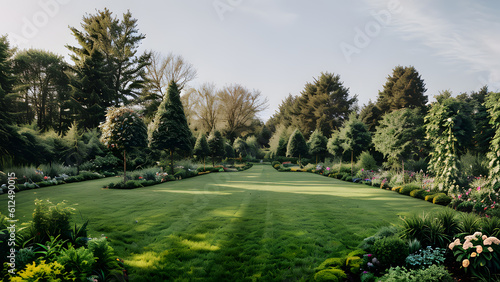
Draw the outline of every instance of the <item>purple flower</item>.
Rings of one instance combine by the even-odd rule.
[[[373,267],[374,265],[370,262],[368,262],[367,265],[369,267]]]

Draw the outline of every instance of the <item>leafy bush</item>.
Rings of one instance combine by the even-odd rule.
[[[433,203],[445,206],[449,205],[452,199],[452,198],[444,194],[439,194],[433,198]]]
[[[400,191],[401,194],[406,195],[410,195],[411,192],[415,190],[421,190],[421,189],[418,185],[414,184],[407,184],[403,186],[403,187]]]
[[[471,213],[469,212],[472,212],[474,207],[474,203],[472,202],[466,201],[459,203],[456,209],[459,211]]]
[[[106,273],[114,269],[118,269],[119,267],[113,248],[109,244],[105,237],[98,238],[89,240],[88,245],[88,249],[92,252],[94,257],[96,258],[95,263],[95,268],[103,271]]]
[[[64,238],[69,238],[68,232],[70,228],[69,222],[72,214],[73,214],[74,208],[68,207],[64,201],[58,204],[54,204],[48,200],[44,201],[37,199],[35,201],[35,210],[33,214],[33,226],[36,234],[39,234],[40,238],[47,238],[52,236],[55,237],[61,235],[65,235]]]
[[[408,255],[408,244],[401,239],[397,237],[393,236],[394,237],[388,237],[375,241],[375,242],[372,248],[374,254],[385,267],[402,265],[405,259]]]
[[[411,160],[413,159],[408,160],[405,164],[405,169],[415,172],[420,172],[427,173],[428,163],[425,158],[421,158],[418,160]]]
[[[424,281],[429,282],[449,282],[453,281],[451,276],[446,269],[442,266],[433,265],[428,268],[424,269],[412,270],[408,270],[404,267],[400,267],[390,268],[387,274],[381,277],[379,281],[390,282],[420,282]]]
[[[481,218],[477,215],[473,213],[464,213],[460,215],[459,233],[460,231],[459,237],[463,237],[463,236],[468,234],[472,234],[481,228]]]
[[[15,277],[11,277],[10,281],[60,281],[72,281],[75,279],[71,273],[65,272],[64,266],[57,262],[53,262],[47,263],[44,259],[39,262],[35,261],[34,260],[32,264],[28,264],[25,269],[19,271]]]
[[[432,203],[435,196],[439,195],[435,193],[432,193],[426,196],[425,197],[425,201],[431,202]]]
[[[347,276],[343,270],[335,268],[328,268],[330,269],[325,269],[318,272],[314,275],[314,280],[317,281],[345,281],[343,280],[347,278]]]
[[[489,236],[499,237],[500,233],[500,218],[496,217],[486,218],[485,216],[481,221],[481,232],[486,235]]]
[[[56,261],[62,265],[63,265],[66,271],[73,273],[79,280],[83,281],[91,273],[93,264],[94,264],[95,260],[94,256],[91,250],[87,249],[83,247],[76,249],[72,246],[70,246],[66,249],[62,250]]]
[[[399,232],[398,228],[394,226],[384,226],[379,229],[376,234],[370,237],[365,238],[360,244],[359,247],[366,252],[373,252],[371,248],[372,248],[373,245],[377,240],[389,237],[396,236]]]
[[[446,249],[438,247],[434,249],[430,246],[425,249],[420,249],[418,252],[408,255],[405,261],[407,266],[411,268],[418,268],[423,269],[427,268],[432,265],[440,265],[444,263],[445,259],[445,255]]]
[[[377,169],[377,165],[376,161],[372,155],[369,152],[365,151],[366,152],[362,152],[358,158],[357,167],[360,167],[366,170],[373,170]]]
[[[410,193],[410,196],[420,199],[425,200],[425,196],[429,195],[430,194],[432,193],[426,191],[422,189],[418,189],[420,190],[415,190]]]
[[[416,239],[413,239],[408,241],[409,253],[410,254],[411,254],[415,253],[421,249],[421,245],[420,241]]]

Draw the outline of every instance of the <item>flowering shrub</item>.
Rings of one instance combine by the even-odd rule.
[[[465,271],[470,270],[473,275],[479,277],[489,277],[500,270],[500,258],[499,254],[500,250],[500,240],[495,237],[489,237],[479,232],[475,232],[473,235],[465,236],[463,244],[459,238],[449,244],[449,248],[453,251],[454,256],[456,257],[456,261],[460,262]]]

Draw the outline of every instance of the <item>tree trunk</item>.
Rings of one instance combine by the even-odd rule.
[[[351,151],[351,177],[353,177],[353,151]]]
[[[206,157],[204,155],[203,159],[204,167],[204,171],[206,171],[205,165],[205,161]]]
[[[126,181],[126,152],[125,148],[123,152],[124,164],[124,184]]]

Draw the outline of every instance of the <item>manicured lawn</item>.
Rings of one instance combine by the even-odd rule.
[[[287,172],[278,172],[269,165],[257,165],[247,171],[234,173],[214,173],[183,180],[132,190],[102,190],[101,186],[115,180],[109,178],[20,192],[16,196],[16,215],[23,221],[31,219],[35,199],[49,199],[55,203],[65,200],[77,209],[72,221],[81,222],[90,218],[89,231],[92,237],[107,236],[115,249],[117,255],[125,260],[132,281],[191,280],[231,281],[238,280],[309,280],[314,272],[314,268],[327,258],[336,256],[357,246],[363,238],[373,235],[379,227],[399,223],[398,216],[442,208],[430,203],[393,192],[341,181],[309,173]],[[7,205],[7,195],[0,195],[0,211],[5,214]]]

